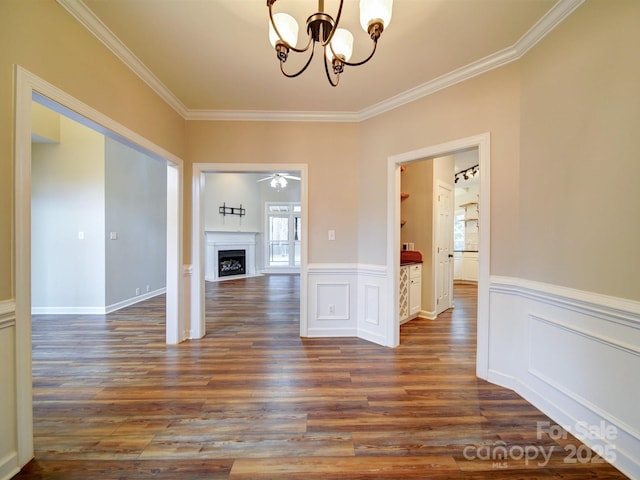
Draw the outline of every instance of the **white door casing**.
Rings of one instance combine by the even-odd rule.
[[[484,133],[391,156],[387,160],[387,254],[386,268],[388,295],[389,300],[386,306],[386,316],[391,319],[385,326],[385,344],[389,346],[398,346],[400,337],[399,300],[400,240],[400,166],[405,163],[427,158],[433,158],[472,148],[477,148],[480,173],[479,202],[483,207],[483,215],[479,218],[478,301],[476,375],[487,380],[489,360],[489,342],[490,230],[490,132]]]
[[[183,170],[181,159],[54,86],[20,66],[15,66],[15,137],[14,141],[15,189],[15,238],[16,356],[17,453],[19,466],[23,466],[34,454],[33,442],[32,389],[31,302],[31,139],[32,124],[31,109],[34,96],[38,97],[46,106],[63,109],[78,117],[73,119],[80,121],[88,121],[94,129],[106,135],[115,136],[124,143],[144,150],[167,161],[167,201],[168,205],[167,220],[166,343],[177,343],[183,339],[186,321],[183,315],[184,309],[181,269],[182,261],[182,194],[181,190]]]
[[[307,241],[308,223],[307,218],[308,166],[304,164],[270,164],[194,163],[192,169],[192,265],[193,269],[191,291],[191,327],[190,338],[200,338],[205,335],[205,331],[204,252],[204,174],[209,173],[231,172],[242,173],[266,173],[276,171],[299,171],[301,179],[300,201],[301,209],[301,230],[300,298],[300,336],[307,336]]]

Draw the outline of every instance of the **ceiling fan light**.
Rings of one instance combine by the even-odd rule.
[[[384,28],[388,27],[392,16],[392,12],[393,0],[360,0],[360,24],[365,32],[369,33],[369,26],[372,21],[381,20],[383,29]]]
[[[283,40],[291,46],[295,47],[298,41],[298,33],[299,27],[297,21],[290,15],[286,13],[277,13],[273,15],[273,20]],[[274,48],[280,39],[276,32],[271,21],[269,21],[269,40]]]
[[[352,55],[353,47],[353,36],[349,30],[338,28],[335,32],[331,42],[331,47],[337,56],[344,56],[341,60],[348,61]],[[333,54],[330,48],[326,48],[326,55],[329,60],[332,60]]]

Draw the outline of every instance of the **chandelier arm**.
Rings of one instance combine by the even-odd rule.
[[[363,60],[358,62],[351,62],[345,61],[341,62],[345,65],[352,66],[359,66],[364,64],[370,60],[372,58],[376,51],[377,47],[377,40],[373,40],[374,44],[373,49],[369,56]],[[333,48],[332,51],[333,53]]]
[[[329,37],[328,37],[326,42],[320,44],[324,47],[331,44],[331,41],[338,27],[340,20],[343,6],[344,0],[340,0],[340,1],[337,14],[335,20],[334,27],[331,31]],[[333,49],[331,48],[332,53],[333,53]]]
[[[273,28],[280,41],[290,50],[295,52],[302,53],[306,52],[309,48],[312,42],[312,38],[310,36],[308,42],[306,46],[301,49],[291,45],[285,41],[279,31],[273,18],[272,7],[273,2],[268,2],[269,17],[270,21]]]
[[[340,75],[338,74],[337,73],[335,83],[333,80],[330,73],[327,59],[326,55],[327,54],[323,55],[326,75],[329,82],[332,87],[337,87],[339,83]]]
[[[303,67],[302,68],[302,69],[295,73],[291,74],[288,73],[284,71],[284,62],[281,61],[280,64],[281,71],[283,75],[289,78],[294,78],[298,76],[304,72],[307,68],[311,62],[314,55],[315,49],[315,41],[311,50],[311,53],[307,61]]]

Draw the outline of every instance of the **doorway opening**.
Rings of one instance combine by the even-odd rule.
[[[36,76],[18,66],[16,70],[15,130],[15,239],[16,352],[17,424],[18,437],[17,441],[18,463],[24,465],[33,455],[32,374],[31,325],[32,297],[31,250],[32,234],[31,230],[32,142],[32,106],[34,101],[86,125],[139,151],[143,151],[165,163],[166,167],[166,336],[167,343],[177,343],[183,339],[184,327],[180,313],[182,309],[180,297],[181,233],[181,206],[182,160]]]
[[[307,336],[306,291],[307,245],[308,222],[307,207],[307,164],[243,164],[197,163],[193,166],[193,205],[192,255],[191,338],[203,338],[206,333],[205,310],[205,280],[218,279],[210,274],[212,253],[222,244],[229,246],[241,242],[248,246],[246,258],[246,276],[280,273],[288,274],[295,273],[300,275],[300,336]],[[278,259],[282,259],[286,251],[287,265],[271,266],[268,205],[287,205],[291,211],[292,225],[287,214],[287,229],[280,225],[279,233],[286,232],[286,246],[284,240],[278,244]],[[262,182],[264,175],[278,175],[280,171],[296,174],[295,188],[299,189],[295,199],[283,199],[288,187],[272,188],[268,182]],[[223,200],[234,207],[242,204],[243,216],[218,216],[218,205]],[[220,177],[220,181],[210,179]]]
[[[390,299],[390,314],[393,319],[388,336],[388,343],[392,346],[398,345],[400,337],[399,290],[401,240],[401,166],[426,159],[440,157],[477,148],[480,177],[478,198],[484,213],[478,218],[478,296],[476,374],[481,378],[487,378],[488,374],[489,267],[490,261],[490,133],[485,133],[389,157],[388,166],[387,203],[388,207],[387,222],[387,269],[389,273]]]

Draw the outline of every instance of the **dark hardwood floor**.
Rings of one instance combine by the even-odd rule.
[[[520,479],[613,479],[626,478],[607,463],[567,463],[567,445],[581,445],[571,437],[561,443],[537,431],[537,421],[554,423],[516,394],[475,377],[476,287],[460,285],[455,288],[455,307],[434,321],[419,318],[402,326],[400,347],[391,350],[355,338],[299,339],[299,279],[295,276],[267,276],[207,284],[207,336],[172,347],[164,344],[164,298],[159,297],[106,316],[35,316],[33,322],[34,425],[36,457],[15,479],[159,479],[166,480],[225,479],[470,479],[493,478]],[[491,459],[502,447],[508,456],[500,460]]]

